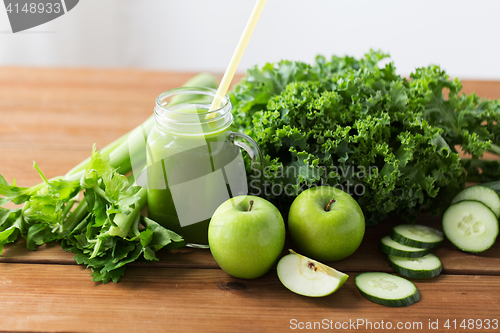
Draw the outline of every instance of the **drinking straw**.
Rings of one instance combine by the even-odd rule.
[[[253,10],[238,44],[229,64],[222,79],[212,103],[209,111],[213,111],[219,108],[223,98],[225,95],[233,78],[239,63],[247,45],[266,2],[266,0],[257,0]]]

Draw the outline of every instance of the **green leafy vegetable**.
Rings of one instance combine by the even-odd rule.
[[[117,282],[124,273],[126,264],[139,260],[158,260],[155,252],[165,247],[177,248],[185,245],[182,237],[149,219],[140,216],[140,210],[146,205],[146,190],[138,186],[132,186],[127,178],[114,170],[109,163],[109,157],[94,149],[89,162],[80,182],[61,179],[47,180],[39,168],[35,165],[45,184],[36,192],[26,196],[27,190],[3,184],[5,193],[11,193],[11,198],[27,198],[25,207],[11,210],[0,208],[0,245],[15,241],[19,234],[25,235],[28,249],[35,250],[36,246],[55,240],[61,240],[63,248],[74,253],[77,264],[83,264],[92,269],[93,281],[100,281],[106,283],[111,280]],[[70,210],[75,202],[79,193],[83,188],[85,197],[72,212]]]
[[[249,70],[247,76],[234,89],[230,96],[234,109],[236,126],[257,141],[265,156],[265,183],[263,187],[256,186],[255,179],[250,177],[249,188],[277,204],[285,211],[298,193],[308,187],[327,184],[340,187],[356,197],[366,215],[368,224],[377,224],[393,212],[412,221],[423,208],[435,213],[441,213],[453,196],[464,186],[466,173],[454,145],[461,145],[466,152],[472,154],[471,165],[486,150],[491,150],[499,136],[499,102],[481,100],[474,95],[468,96],[459,93],[461,86],[458,80],[450,81],[447,75],[436,66],[416,70],[409,81],[396,74],[393,62],[379,68],[378,62],[388,56],[382,53],[372,51],[359,60],[350,57],[332,57],[330,61],[318,56],[314,65],[285,61]],[[442,91],[446,89],[450,90],[446,98]],[[467,170],[471,176],[473,167],[469,166]]]
[[[124,273],[126,264],[140,259],[151,260],[158,260],[155,252],[166,246],[170,248],[176,248],[186,245],[180,236],[149,219],[140,216],[140,212],[146,203],[146,190],[138,186],[132,186],[126,177],[115,172],[100,153],[94,151],[88,168],[81,182],[85,190],[85,202],[80,204],[88,207],[88,214],[63,240],[63,248],[76,254],[75,259],[79,264],[84,264],[92,270],[93,281],[100,281],[106,283],[110,280],[117,282]],[[81,215],[80,209],[75,209],[74,214]],[[98,170],[91,168],[97,166]]]
[[[462,151],[470,156],[470,158],[463,158],[462,163],[467,173],[467,180],[477,182],[498,180],[500,175],[500,164],[498,158],[493,160],[485,159],[479,159],[485,151],[499,157],[500,153],[500,101],[481,98],[474,93],[469,95],[461,94],[462,85],[458,79],[450,80],[447,74],[437,66],[431,66],[427,68],[417,69],[411,76],[410,87],[411,103],[409,107],[412,111],[421,112],[423,117],[431,124],[443,129],[443,137],[453,152],[457,152],[455,146],[460,146]]]
[[[0,248],[3,249],[3,245],[15,241],[19,235],[25,236],[28,249],[35,250],[36,246],[53,240],[60,239],[58,235],[64,231],[63,221],[67,218],[78,193],[81,189],[79,183],[58,178],[48,181],[36,164],[33,165],[39,173],[44,182],[31,188],[20,188],[16,186],[15,182],[10,186],[0,174],[0,194],[3,195],[4,203],[12,201],[16,204],[26,203],[23,208],[10,209],[1,208],[5,219],[0,225]]]
[[[34,250],[39,245],[55,240],[60,241],[63,248],[74,253],[77,264],[83,264],[92,269],[93,280],[105,283],[111,280],[117,282],[125,272],[126,264],[138,260],[158,260],[155,253],[162,248],[178,248],[185,244],[181,236],[140,215],[140,210],[146,205],[146,190],[130,184],[130,180],[123,175],[135,168],[141,168],[145,163],[145,139],[154,122],[152,116],[147,121],[100,151],[94,149],[90,157],[63,176],[48,180],[35,163],[34,166],[44,182],[31,188],[17,187],[15,180],[11,186],[0,174],[0,206],[12,202],[17,205],[24,204],[22,208],[7,209],[0,207],[0,254],[4,245],[15,241],[20,235],[26,239],[27,249]],[[217,88],[217,82],[213,76],[208,74],[199,74],[184,85]],[[75,207],[79,194],[83,189],[85,198]]]

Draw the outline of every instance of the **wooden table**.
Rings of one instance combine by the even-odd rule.
[[[414,280],[422,295],[421,301],[409,307],[390,308],[374,304],[363,298],[356,289],[353,277],[363,271],[377,271],[392,272],[384,255],[377,250],[378,240],[387,233],[396,221],[389,221],[382,227],[367,230],[363,244],[354,255],[332,266],[351,275],[343,287],[331,296],[316,299],[296,295],[281,285],[274,269],[259,280],[242,280],[233,278],[221,270],[207,250],[182,249],[171,253],[162,253],[160,262],[146,266],[136,265],[128,267],[124,278],[118,283],[101,284],[92,282],[88,270],[75,264],[72,254],[64,252],[57,243],[45,245],[34,251],[27,251],[23,241],[6,246],[0,258],[0,331],[49,331],[158,332],[287,331],[317,322],[335,328],[353,329],[349,322],[359,323],[359,332],[371,331],[370,324],[361,324],[362,320],[370,322],[374,331],[385,331],[389,322],[394,331],[430,331],[429,324],[437,322],[442,332],[469,331],[459,327],[463,319],[482,320],[500,320],[500,241],[490,250],[478,255],[461,253],[448,242],[433,252],[443,260],[444,274],[429,280]],[[107,70],[7,68],[0,68],[0,172],[10,183],[15,176],[20,186],[31,186],[41,181],[32,167],[32,160],[36,161],[48,177],[61,175],[88,156],[94,142],[100,148],[140,124],[151,114],[155,99],[159,93],[181,85],[194,74],[184,73]],[[475,91],[482,96],[500,98],[500,82],[469,82],[464,82],[465,92]],[[421,216],[422,223],[440,228],[439,218]],[[451,329],[443,328],[449,318]],[[455,318],[458,329],[453,328]]]

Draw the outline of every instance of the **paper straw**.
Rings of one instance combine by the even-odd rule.
[[[223,77],[210,108],[210,112],[219,108],[223,98],[227,92],[230,84],[233,78],[239,63],[247,45],[266,2],[266,0],[257,0],[251,15],[234,53]]]

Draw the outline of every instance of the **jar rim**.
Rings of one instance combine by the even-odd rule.
[[[163,129],[169,132],[177,132],[185,134],[190,133],[194,134],[201,133],[200,126],[210,126],[208,131],[202,131],[207,134],[229,127],[233,121],[233,117],[231,113],[231,102],[227,94],[222,98],[220,107],[214,110],[210,110],[209,108],[216,93],[215,89],[203,87],[181,87],[169,90],[162,93],[156,99],[154,111],[155,119],[155,123]],[[183,100],[176,102],[170,101],[167,99],[182,95],[196,95],[199,97],[205,95],[213,98],[209,102],[201,101],[197,101],[196,98]],[[195,114],[185,111],[190,109],[192,105],[196,110]]]
[[[179,87],[164,92],[159,95],[156,100],[156,107],[168,112],[180,114],[183,114],[183,112],[178,112],[174,110],[170,110],[164,106],[168,105],[161,102],[166,99],[175,95],[190,94],[197,94],[215,97],[217,90],[212,88],[200,87]],[[225,109],[230,104],[230,100],[227,94],[222,99],[220,107],[212,111],[208,110],[209,111],[198,112],[199,115],[208,115],[216,113],[221,111]]]

